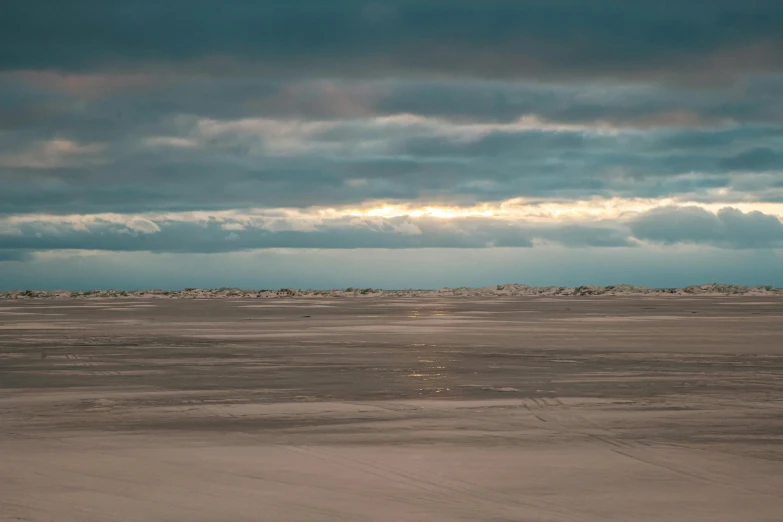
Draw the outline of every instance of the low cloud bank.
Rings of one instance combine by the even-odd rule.
[[[746,212],[727,207],[714,212],[698,207],[662,207],[613,219],[573,219],[544,222],[510,218],[502,216],[441,218],[429,216],[345,216],[324,218],[316,214],[303,216],[265,215],[195,218],[153,218],[136,216],[107,218],[83,216],[51,217],[11,217],[0,221],[0,261],[23,261],[31,252],[56,250],[141,251],[160,253],[215,253],[277,248],[347,249],[380,248],[388,249],[530,247],[545,244],[573,247],[632,247],[644,243],[705,245],[728,249],[771,249],[783,247],[783,224],[777,216],[756,211]]]

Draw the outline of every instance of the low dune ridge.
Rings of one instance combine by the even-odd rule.
[[[517,296],[676,296],[711,295],[740,296],[748,295],[767,296],[783,296],[783,289],[770,286],[745,286],[713,283],[679,288],[656,288],[630,285],[586,286],[571,287],[561,286],[530,286],[523,284],[507,284],[474,288],[466,287],[431,289],[414,289],[388,290],[368,288],[354,288],[322,290],[284,288],[277,290],[262,289],[256,290],[223,287],[213,289],[187,288],[179,290],[168,290],[152,289],[127,291],[114,289],[81,291],[59,290],[20,290],[0,292],[0,299],[68,299],[139,298],[181,299],[260,298],[278,298],[317,297],[334,298],[355,297],[359,298],[380,297],[472,297]]]

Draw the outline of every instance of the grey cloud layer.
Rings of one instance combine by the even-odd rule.
[[[604,129],[539,121],[486,123],[401,116],[318,121],[258,118],[231,120],[212,120],[186,115],[158,126],[151,124],[119,136],[123,124],[96,141],[81,141],[77,131],[46,135],[25,131],[0,133],[0,213],[54,212],[58,213],[137,212],[141,211],[356,204],[370,199],[439,201],[459,204],[522,197],[582,198],[593,196],[718,198],[727,201],[752,198],[761,201],[783,201],[783,127],[770,124],[734,125],[718,128],[668,127],[643,130]]]
[[[524,115],[534,115],[551,122],[593,124],[604,122],[628,129],[689,126],[712,127],[731,122],[745,124],[761,123],[780,124],[783,120],[783,75],[750,76],[733,86],[669,87],[612,81],[575,85],[533,82],[499,82],[478,80],[404,81],[400,80],[356,81],[341,79],[288,82],[275,77],[229,74],[215,78],[189,74],[158,74],[151,70],[131,75],[118,72],[88,74],[18,71],[0,74],[0,129],[18,132],[20,136],[66,134],[76,139],[88,141],[177,130],[177,122],[185,115],[222,120],[257,117],[309,120],[349,119],[405,113],[468,121],[512,121]]]
[[[348,217],[305,221],[277,216],[256,216],[239,219],[214,219],[190,221],[163,219],[154,221],[137,217],[124,222],[95,219],[90,222],[46,220],[31,220],[21,223],[0,223],[0,242],[5,260],[12,260],[30,251],[71,249],[192,253],[215,253],[270,248],[311,248],[332,249],[385,248],[389,249],[436,248],[532,247],[535,243],[547,243],[573,247],[629,247],[641,241],[668,244],[682,243],[699,244],[734,249],[783,247],[783,224],[777,217],[757,212],[744,213],[733,208],[724,208],[716,214],[694,207],[667,207],[646,212],[624,220],[583,223],[539,223],[480,217],[446,219],[404,216],[393,218]]]
[[[93,69],[154,62],[193,62],[219,56],[281,74],[302,75],[330,73],[383,76],[411,73],[513,77],[534,75],[556,77],[670,76],[673,72],[722,77],[746,70],[779,70],[783,20],[778,0],[717,0],[672,4],[657,2],[630,2],[623,0],[527,0],[514,2],[503,0],[398,0],[377,3],[364,0],[220,1],[168,1],[140,0],[127,4],[87,1],[28,0],[7,5],[0,26],[0,67],[7,69]],[[226,64],[218,61],[215,71],[225,70]]]
[[[573,225],[565,226],[548,226],[510,223],[502,220],[479,218],[464,218],[445,220],[434,218],[349,218],[333,219],[302,227],[284,219],[266,219],[257,217],[243,222],[210,220],[202,222],[131,220],[126,223],[95,222],[84,227],[49,221],[31,222],[19,225],[0,234],[0,241],[8,250],[46,250],[69,249],[169,252],[225,252],[264,248],[314,248],[337,249],[370,248],[466,248],[500,247],[532,247],[534,239],[578,246],[625,246],[629,244],[626,237],[609,227]]]
[[[15,261],[26,261],[32,258],[31,254],[27,250],[5,249],[0,249],[0,262]]]
[[[135,214],[173,211],[359,205],[374,201],[461,205],[515,198],[666,197],[681,202],[783,202],[783,11],[778,0],[718,0],[672,4],[621,0],[396,0],[383,3],[353,0],[113,2],[32,0],[7,5],[0,21],[0,215],[123,213],[128,224],[102,223],[82,231],[55,224],[23,225],[18,234],[0,230],[0,260],[23,259],[29,251],[54,249],[143,250],[158,252],[220,252],[269,247],[390,248],[528,246],[540,241],[576,246],[628,246],[639,240],[667,244],[690,242],[733,248],[779,247],[779,221],[773,216],[678,209],[659,210],[630,221],[542,226],[484,219],[333,222],[311,230],[271,230],[260,225],[224,230],[219,222],[146,222]]]

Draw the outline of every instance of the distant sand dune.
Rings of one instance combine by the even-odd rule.
[[[204,289],[191,288],[171,291],[154,289],[131,291],[110,290],[70,291],[65,290],[43,291],[24,290],[0,292],[0,299],[48,299],[143,298],[188,299],[237,298],[295,298],[388,297],[466,297],[519,296],[589,296],[612,295],[641,296],[738,295],[783,296],[783,289],[766,286],[753,287],[721,284],[694,285],[682,288],[655,288],[627,285],[564,287],[551,286],[545,287],[533,287],[522,284],[506,284],[476,288],[461,287],[457,288],[389,290],[375,289],[343,289],[321,290],[284,288],[279,290],[250,290],[234,288]]]

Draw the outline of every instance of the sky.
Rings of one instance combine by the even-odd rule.
[[[696,0],[679,2],[622,0],[287,0],[137,0],[133,2],[28,0],[9,4],[0,18],[0,289],[242,287],[247,288],[428,287],[522,283],[533,285],[631,284],[677,286],[714,282],[783,286],[783,13],[779,0]]]

